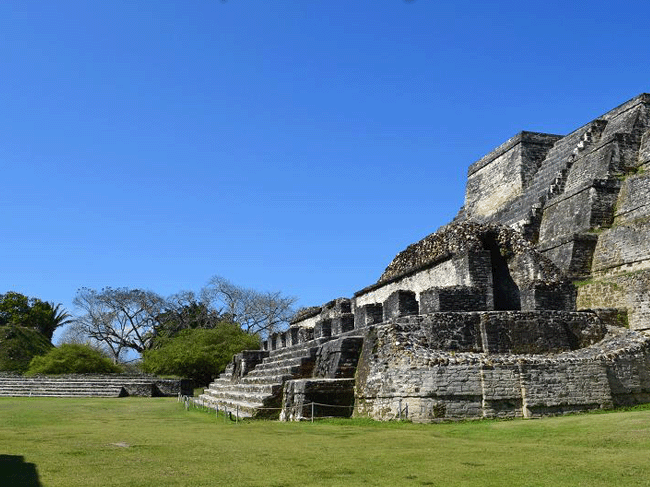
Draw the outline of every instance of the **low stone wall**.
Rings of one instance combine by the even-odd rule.
[[[650,336],[622,329],[610,328],[604,339],[584,348],[551,355],[525,354],[491,354],[434,350],[416,340],[411,340],[398,323],[387,323],[368,330],[358,366],[355,399],[355,416],[390,420],[407,415],[410,420],[423,422],[447,419],[508,417],[536,417],[650,401]]]
[[[556,353],[575,349],[590,345],[606,336],[606,328],[595,313],[554,311],[514,311],[496,312],[451,312],[403,317],[394,321],[394,331],[400,335],[400,341],[416,343],[431,350],[438,350],[450,352],[521,353]]]
[[[282,411],[280,415],[280,420],[287,421],[297,421],[314,418],[331,417],[351,417],[354,406],[354,379],[300,379],[287,381],[284,386],[283,395]]]
[[[68,395],[82,396],[86,394],[91,395],[101,395],[102,391],[119,391],[115,394],[121,396],[157,397],[184,395],[193,396],[193,384],[191,380],[185,379],[163,379],[152,376],[124,375],[115,374],[111,375],[79,374],[23,376],[16,374],[10,374],[0,373],[0,394],[5,395],[40,395],[33,391],[37,390],[46,395],[50,392],[62,396]]]

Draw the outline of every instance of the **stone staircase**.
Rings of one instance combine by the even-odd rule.
[[[575,160],[589,147],[599,141],[607,122],[603,120],[594,120],[579,137],[578,142],[568,156],[562,157],[560,165],[556,164],[547,168],[540,169],[533,179],[527,190],[535,198],[535,202],[530,205],[530,209],[524,220],[517,222],[513,221],[506,221],[507,224],[512,226],[533,241],[537,241],[544,208],[546,203],[563,193],[569,172]]]
[[[230,364],[224,373],[212,382],[196,400],[197,403],[213,408],[226,409],[230,411],[238,411],[239,417],[274,418],[279,417],[281,405],[283,386],[286,380],[310,377],[314,368],[317,353],[321,345],[332,338],[328,337],[313,340],[293,346],[270,351],[268,356],[245,376],[240,378],[234,377],[234,364]]]
[[[142,396],[149,397],[175,395],[180,392],[180,381],[134,376],[94,376],[90,375],[60,376],[40,376],[26,377],[18,375],[0,375],[0,397],[109,397]],[[176,393],[175,389],[179,389]]]

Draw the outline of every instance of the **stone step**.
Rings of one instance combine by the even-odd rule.
[[[283,384],[285,380],[290,380],[294,378],[299,378],[301,377],[296,377],[292,374],[276,374],[278,375],[273,375],[254,377],[247,376],[242,379],[240,383],[249,384]]]
[[[310,374],[314,364],[306,364],[304,365],[278,367],[261,370],[254,369],[246,376],[242,378],[240,382],[246,381],[248,379],[259,381],[260,380],[267,380],[267,377],[269,378],[277,376],[295,376],[299,378]],[[275,381],[272,379],[268,379],[271,383]]]
[[[245,376],[233,381],[232,374],[235,367],[230,367],[210,384],[199,397],[196,403],[207,402],[213,407],[218,403],[220,408],[227,407],[231,410],[239,407],[241,416],[278,418],[279,416],[283,384],[287,380],[311,376],[319,347],[333,338],[327,337],[294,346],[273,350]]]
[[[258,383],[238,383],[234,384],[217,385],[212,385],[204,390],[208,391],[217,392],[232,390],[241,391],[261,394],[276,394],[281,387],[281,384],[277,383],[266,383],[262,384]]]
[[[101,395],[111,397],[127,395],[142,395],[146,396],[160,394],[159,388],[162,384],[163,391],[167,385],[166,380],[139,376],[128,377],[120,376],[64,376],[60,377],[44,376],[23,377],[16,375],[0,375],[0,394],[16,396],[42,395],[55,396],[90,396]]]
[[[264,417],[270,419],[279,417],[280,410],[280,406],[266,406],[262,404],[227,398],[217,398],[201,395],[195,401],[199,404],[203,404],[214,409],[218,405],[220,411],[224,411],[224,407],[235,416],[237,409],[239,412],[239,417],[244,418],[255,417],[260,418]]]
[[[15,381],[0,381],[0,387],[5,386],[38,384],[59,385],[57,384],[82,385],[121,385],[125,384],[134,385],[143,385],[152,383],[155,381],[79,381],[57,380],[27,381],[17,380]]]
[[[208,388],[210,388],[214,386],[221,386],[230,385],[234,384],[231,380],[230,378],[225,378],[221,376],[213,380],[208,386]]]
[[[152,380],[150,381],[136,380],[69,380],[55,379],[33,380],[28,379],[22,380],[8,380],[0,380],[0,387],[5,386],[10,386],[14,384],[54,384],[52,385],[61,384],[86,384],[101,385],[112,384],[117,385],[130,384],[137,385],[150,384],[156,381]]]
[[[201,400],[208,407],[216,410],[217,404],[220,411],[224,411],[224,407],[234,415],[238,408],[240,418],[247,418],[254,417],[261,407],[257,404],[252,404],[240,402],[235,403],[227,400],[228,399],[220,399],[217,401],[212,398],[207,398],[202,395],[195,401],[201,405]]]
[[[0,397],[121,397],[123,389],[121,388],[115,388],[99,390],[95,389],[91,390],[80,390],[58,391],[45,389],[37,390],[31,390],[27,391],[23,390],[16,390],[12,391],[6,390],[0,390]]]
[[[314,360],[309,356],[307,357],[302,357],[288,358],[276,361],[271,362],[267,362],[257,365],[253,370],[257,371],[270,370],[283,367],[300,366],[309,361]]]
[[[228,390],[230,391],[204,391],[203,396],[212,397],[217,400],[224,398],[230,401],[244,402],[252,404],[257,404],[262,407],[266,403],[271,402],[274,397],[269,394],[250,393],[243,391]]]
[[[334,339],[331,337],[323,337],[289,347],[285,347],[270,351],[269,353],[269,357],[265,358],[265,360],[277,358],[283,355],[289,355],[295,353],[300,353],[306,350],[317,349],[323,344]]]

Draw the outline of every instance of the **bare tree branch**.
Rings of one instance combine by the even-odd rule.
[[[84,333],[93,340],[103,343],[109,350],[113,358],[117,362],[124,351],[130,349],[141,352],[148,348],[155,333],[156,318],[162,310],[165,303],[164,299],[155,293],[137,289],[119,288],[115,289],[108,287],[98,291],[87,288],[79,289],[73,302],[76,307],[82,310],[85,314],[77,319],[77,324]]]
[[[215,308],[223,315],[227,315],[234,321],[240,324],[241,328],[251,334],[258,334],[264,338],[270,334],[286,326],[293,315],[293,305],[297,299],[293,297],[284,296],[279,292],[262,292],[237,286],[220,276],[214,276],[201,291],[201,298],[203,302],[208,303]]]

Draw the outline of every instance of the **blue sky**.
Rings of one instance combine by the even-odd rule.
[[[348,296],[375,281],[397,252],[451,220],[462,204],[467,166],[522,129],[565,134],[637,94],[650,91],[650,4],[647,0],[619,3],[592,1],[559,2],[404,0],[244,0],[53,2],[4,0],[0,5],[0,147],[2,227],[0,231],[0,293],[13,290],[72,308],[77,288],[126,287],[150,289],[164,295],[201,288],[213,274],[259,290],[278,290],[299,298],[299,305],[316,305],[338,296]]]

